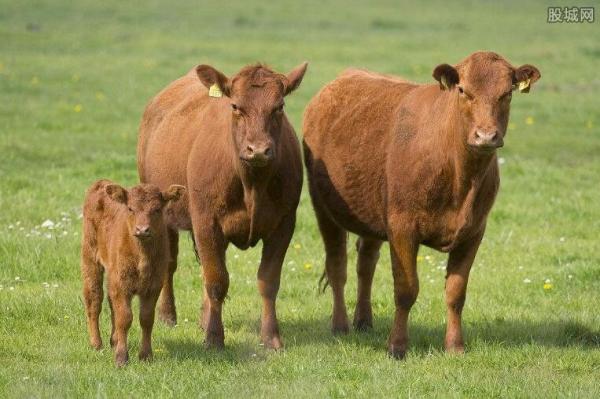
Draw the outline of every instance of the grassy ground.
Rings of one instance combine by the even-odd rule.
[[[391,1],[365,7],[366,2],[274,2],[268,5],[250,5],[245,2],[219,2],[25,1],[0,0],[0,273],[0,397],[135,397],[344,396],[598,397],[600,368],[600,254],[599,247],[600,110],[598,101],[600,54],[599,24],[546,24],[546,2],[478,3],[433,2],[416,8]],[[411,317],[411,349],[406,362],[389,360],[384,349],[393,311],[389,257],[385,246],[374,284],[375,331],[333,338],[329,332],[331,294],[317,295],[317,281],[323,267],[323,251],[307,194],[303,194],[295,236],[286,259],[278,308],[286,350],[279,353],[264,351],[257,338],[260,301],[254,281],[261,249],[228,252],[231,287],[225,309],[226,351],[214,352],[201,348],[202,335],[196,325],[201,294],[199,272],[188,240],[183,240],[176,286],[180,324],[171,330],[158,323],[154,336],[155,362],[141,365],[135,357],[125,370],[115,370],[109,349],[97,353],[88,348],[80,289],[78,260],[81,200],[86,186],[104,176],[130,185],[136,182],[135,151],[137,126],[145,103],[153,94],[197,63],[210,63],[231,75],[247,62],[265,61],[282,72],[307,59],[311,66],[300,89],[287,102],[287,112],[298,129],[303,108],[311,96],[342,69],[351,65],[402,75],[419,82],[432,82],[431,71],[439,62],[455,63],[477,49],[494,49],[516,64],[533,63],[544,76],[529,95],[515,95],[506,147],[501,150],[502,189],[488,224],[488,231],[474,267],[464,314],[468,351],[463,357],[448,356],[442,351],[445,317],[443,294],[445,256],[425,249],[418,258],[422,290]],[[347,289],[350,308],[354,305],[356,278],[351,272]],[[139,341],[139,327],[133,323],[130,353],[135,355]],[[109,327],[106,306],[101,325],[106,342]],[[54,229],[40,226],[48,219],[55,223]],[[350,271],[356,258],[352,250]]]

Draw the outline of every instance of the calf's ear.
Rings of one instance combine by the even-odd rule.
[[[523,93],[528,93],[530,90],[532,84],[541,78],[541,74],[538,69],[534,66],[529,64],[525,64],[516,69],[515,68],[513,80],[514,87]]]
[[[173,201],[177,201],[185,192],[185,187],[180,185],[171,185],[168,189],[163,192],[162,193],[162,197],[165,202]]]
[[[115,201],[124,204],[128,203],[127,202],[127,190],[122,187],[116,184],[110,184],[105,187],[105,191],[109,197],[110,198]]]
[[[230,81],[227,76],[222,73],[209,65],[198,65],[196,68],[196,72],[199,79],[204,86],[209,89],[209,95],[216,97],[220,97],[219,93],[223,94],[229,98],[231,89]]]
[[[298,66],[291,71],[286,75],[286,79],[284,81],[284,96],[287,95],[298,88],[300,84],[307,69],[308,62],[304,62]]]
[[[457,70],[452,66],[448,64],[439,64],[434,70],[432,75],[434,79],[438,81],[442,90],[448,90],[454,87],[459,81],[459,76]]]

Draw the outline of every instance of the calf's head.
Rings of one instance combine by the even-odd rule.
[[[476,52],[455,66],[444,64],[438,65],[433,72],[433,77],[439,82],[441,89],[450,91],[456,98],[458,105],[459,113],[458,117],[462,122],[465,143],[472,149],[479,151],[490,152],[503,145],[508,123],[511,98],[514,90],[527,93],[532,85],[542,76],[535,66],[527,64],[519,67],[514,67],[498,54],[491,52]]]
[[[161,192],[157,186],[146,184],[140,184],[128,190],[116,184],[110,184],[105,187],[105,190],[110,199],[127,207],[128,211],[127,221],[129,232],[139,239],[146,239],[161,231],[164,225],[162,210],[170,201],[176,201],[182,196],[185,191],[185,187],[178,185],[172,185],[166,190]]]
[[[284,97],[297,88],[300,84],[307,68],[306,61],[285,75],[277,73],[261,64],[244,67],[238,74],[230,78],[209,65],[200,65],[196,68],[196,72],[203,85],[209,88],[209,94],[216,96],[224,95],[230,99],[232,120],[231,127],[231,132],[236,151],[240,159],[252,167],[264,167],[270,164],[276,155],[281,127],[284,116]]]

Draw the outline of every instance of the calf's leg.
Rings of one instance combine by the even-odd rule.
[[[357,301],[354,316],[353,325],[356,330],[366,330],[372,328],[373,324],[372,308],[371,303],[371,290],[374,273],[379,256],[381,246],[383,242],[380,240],[362,237],[357,240],[356,246],[358,251],[357,272],[358,279],[357,290]]]
[[[99,329],[99,317],[101,310],[103,298],[103,267],[99,264],[91,259],[92,258],[83,253],[81,263],[81,270],[83,282],[83,294],[86,314],[86,318],[90,344],[93,348],[99,350],[102,346],[102,342]]]
[[[416,269],[416,257],[418,250],[418,244],[413,241],[408,234],[392,234],[390,241],[390,245],[394,286],[394,295],[396,308],[394,322],[388,342],[388,351],[391,356],[398,359],[403,359],[407,350],[408,340],[408,323],[409,313],[416,300],[419,289],[419,284]]]
[[[179,234],[177,230],[171,229],[169,228],[167,232],[168,236],[170,251],[170,260],[168,264],[168,271],[162,288],[159,311],[159,319],[169,326],[173,326],[177,324],[177,319],[173,283],[174,274],[177,268],[178,245],[179,239]]]
[[[473,239],[463,243],[450,252],[447,268],[446,281],[447,326],[445,341],[445,347],[447,352],[460,353],[464,352],[464,342],[462,332],[461,322],[462,310],[465,302],[468,279],[470,270],[472,265],[483,235],[483,231]]]
[[[263,304],[261,320],[261,340],[266,347],[274,349],[279,349],[283,347],[279,331],[276,313],[276,299],[280,284],[280,279],[283,261],[293,233],[295,224],[295,214],[284,219],[273,233],[264,243],[261,261],[257,276],[259,293],[262,296]]]
[[[132,323],[131,298],[124,295],[123,293],[113,291],[110,293],[114,316],[114,321],[115,361],[117,367],[123,367],[128,361],[128,352],[127,335]]]
[[[155,308],[158,298],[158,292],[144,296],[140,296],[140,312],[139,319],[142,332],[142,339],[139,354],[139,360],[152,360],[152,353],[151,338],[155,314]]]

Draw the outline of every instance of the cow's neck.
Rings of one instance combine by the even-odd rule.
[[[252,245],[257,241],[256,237],[258,233],[257,230],[257,220],[259,220],[259,213],[263,203],[267,196],[267,188],[276,168],[276,162],[266,167],[260,168],[252,167],[242,161],[238,161],[238,173],[243,186],[244,198],[244,203],[250,219],[250,225],[247,245]]]
[[[478,153],[469,148],[466,142],[465,138],[468,134],[468,128],[459,116],[460,112],[458,101],[454,93],[448,92],[444,94],[449,97],[447,103],[447,123],[444,128],[446,130],[440,137],[445,137],[446,141],[440,148],[448,152],[447,162],[454,172],[452,173],[453,179],[452,186],[455,203],[458,205],[462,204],[467,207],[472,207],[473,203],[477,194],[490,170],[490,166],[496,161],[496,157],[495,152],[483,153]]]

